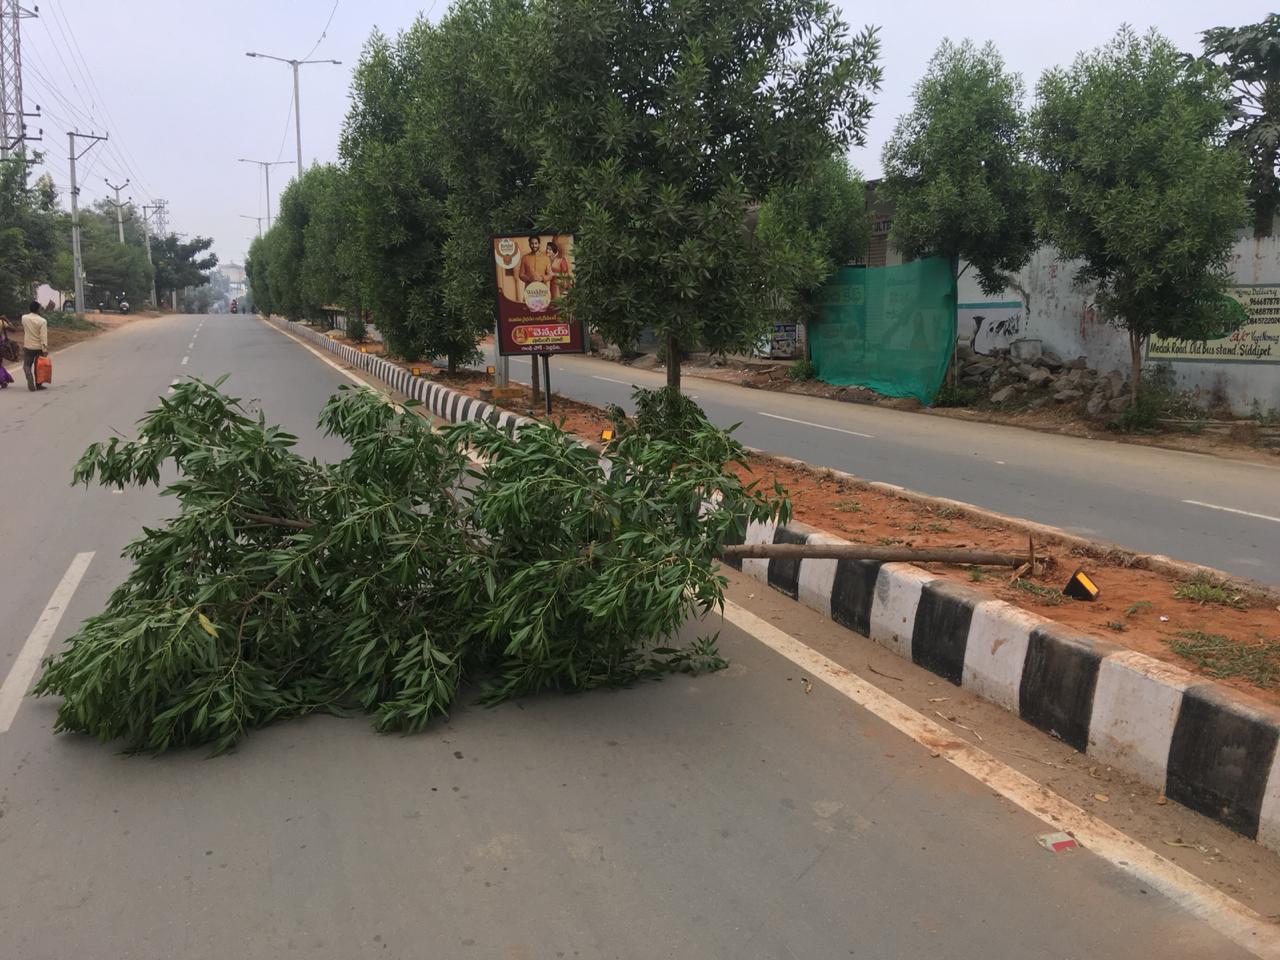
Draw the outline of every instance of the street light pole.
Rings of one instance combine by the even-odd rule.
[[[249,215],[239,215],[241,218],[253,220],[255,221],[257,225],[258,237],[260,238],[262,234],[262,217]]]
[[[259,165],[264,172],[266,189],[267,217],[266,215],[268,231],[271,227],[271,197],[269,171],[271,166],[288,164],[294,161],[266,161],[243,158],[238,158],[238,162],[251,163]]]
[[[300,120],[300,102],[299,69],[300,65],[315,64],[327,64],[340,65],[342,61],[331,59],[301,60],[281,57],[254,52],[246,52],[246,57],[268,59],[287,64],[291,67],[293,73],[296,152],[297,174],[299,178],[304,170],[301,141]]]

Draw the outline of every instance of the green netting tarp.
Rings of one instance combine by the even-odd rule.
[[[914,397],[926,404],[931,403],[945,376],[956,337],[955,282],[947,259],[929,258],[897,266],[879,267],[842,267],[818,295],[818,315],[810,325],[810,351],[820,379],[831,384],[864,386],[886,396]]]

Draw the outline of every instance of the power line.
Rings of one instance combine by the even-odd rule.
[[[341,0],[335,0],[332,8],[319,37],[311,49],[301,60],[309,60],[319,47],[327,35],[327,31],[332,22],[340,1]]]

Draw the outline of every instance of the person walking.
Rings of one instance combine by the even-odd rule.
[[[23,368],[30,391],[45,389],[45,385],[36,383],[34,367],[38,358],[48,354],[48,336],[47,321],[41,314],[42,308],[38,301],[33,300],[30,304],[30,311],[22,316],[24,337]]]
[[[6,388],[10,383],[14,382],[12,377],[4,366],[4,360],[9,359],[17,359],[16,344],[12,344],[8,336],[9,331],[14,328],[9,324],[7,316],[0,314],[0,389]]]

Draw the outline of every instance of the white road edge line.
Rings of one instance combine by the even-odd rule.
[[[873,439],[875,436],[855,431],[846,429],[812,422],[769,413],[762,411],[757,411],[758,415],[769,418],[831,431],[839,432],[850,435],[856,436],[862,438]]]
[[[387,394],[326,356],[319,350],[300,338],[266,320],[259,318],[266,326],[298,344],[312,354],[318,360],[330,367],[355,384],[382,393],[389,403],[395,404]]]
[[[591,375],[592,379],[630,387],[634,387],[637,385],[626,381],[595,375]]]
[[[33,678],[69,603],[94,556],[93,550],[76,554],[29,635],[13,664],[0,690],[0,734],[10,729],[18,710],[32,683]]]
[[[1280,517],[1263,514],[1230,507],[1222,506],[1194,500],[1184,499],[1182,503],[1230,513],[1247,516],[1253,518],[1260,519],[1280,523]]]
[[[884,691],[733,602],[725,600],[724,618],[841,694],[982,783],[1013,804],[1059,830],[1071,833],[1087,850],[1158,891],[1244,949],[1265,960],[1280,959],[1280,930],[1253,910],[1146,847],[983,750],[963,740]]]

